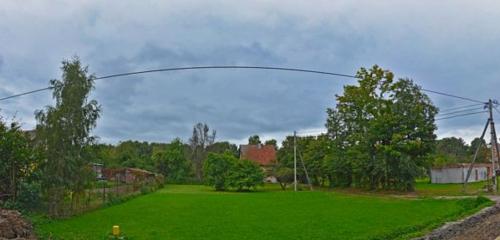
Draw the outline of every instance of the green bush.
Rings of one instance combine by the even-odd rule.
[[[29,211],[33,211],[40,210],[42,205],[41,194],[41,189],[40,184],[36,183],[27,183],[23,182],[22,184],[21,182],[19,194],[17,200],[21,209],[24,209]]]
[[[206,181],[207,184],[214,187],[216,191],[221,191],[226,190],[229,185],[229,179],[231,174],[231,170],[238,160],[233,155],[229,153],[219,154],[213,153],[209,153],[203,167]]]
[[[15,209],[25,213],[35,211],[41,209],[42,205],[40,185],[36,183],[31,183],[21,182],[19,186],[20,186],[16,200],[10,199],[1,206],[8,209]]]
[[[229,186],[233,187],[239,191],[246,190],[250,190],[258,185],[263,184],[264,174],[262,169],[255,163],[251,161],[247,160],[240,160],[234,165],[230,171],[229,179]]]
[[[223,191],[229,188],[233,188],[239,191],[245,190],[249,190],[256,187],[258,185],[263,183],[264,174],[261,168],[256,164],[248,160],[239,160],[230,153],[228,152],[223,154],[211,153],[210,152],[204,164],[204,171],[206,182],[209,185],[214,187],[216,191]]]

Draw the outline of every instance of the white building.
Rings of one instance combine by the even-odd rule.
[[[469,169],[470,164],[466,163],[458,163],[456,164],[452,164],[441,167],[436,167],[431,169],[431,183],[464,183]],[[491,164],[479,163],[473,165],[474,166],[469,177],[468,182],[475,182],[487,180],[492,174],[491,168]]]

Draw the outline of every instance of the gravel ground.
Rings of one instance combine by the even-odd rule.
[[[493,240],[500,236],[500,213],[498,213],[487,217],[483,219],[475,225],[465,230],[464,232],[457,236],[449,238],[451,240],[468,240],[472,239],[479,240]]]
[[[475,214],[460,221],[449,223],[442,227],[433,231],[426,236],[414,239],[415,240],[496,240],[500,235],[500,203],[498,199],[492,199],[497,201],[497,204],[491,207],[486,208]]]

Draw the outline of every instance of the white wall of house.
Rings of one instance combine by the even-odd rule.
[[[447,167],[449,168],[443,167],[445,168],[435,168],[431,169],[431,183],[463,183],[467,175],[468,168],[464,167]],[[488,175],[486,167],[474,167],[469,178],[468,182],[474,182],[487,180]]]

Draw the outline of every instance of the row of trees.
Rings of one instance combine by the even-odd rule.
[[[375,66],[370,69],[361,69],[357,74],[359,80],[357,85],[345,85],[343,95],[336,95],[336,107],[327,109],[328,116],[326,124],[328,134],[315,137],[299,138],[298,142],[304,162],[310,174],[311,182],[321,185],[328,181],[330,186],[378,188],[406,190],[413,190],[415,177],[423,174],[432,164],[436,137],[434,133],[435,129],[434,118],[438,110],[431,101],[413,81],[408,79],[400,79],[396,80],[391,72]],[[293,162],[292,138],[288,136],[278,154],[279,164],[276,170],[280,179],[289,179],[290,166]]]
[[[10,125],[0,120],[0,153],[2,157],[0,164],[0,191],[12,199],[16,199],[23,183],[37,182],[48,204],[49,214],[56,216],[63,215],[62,208],[69,199],[72,207],[78,207],[93,178],[89,162],[101,162],[107,167],[136,167],[164,174],[168,182],[206,182],[220,191],[229,188],[244,190],[253,188],[263,181],[262,170],[252,162],[239,160],[239,152],[237,146],[228,142],[216,142],[216,132],[200,122],[194,126],[192,136],[186,144],[177,138],[170,143],[153,143],[133,141],[125,141],[116,145],[96,144],[96,138],[91,134],[102,111],[97,101],[89,99],[94,83],[94,77],[77,58],[63,62],[61,80],[51,80],[55,105],[36,112],[37,126],[35,139],[20,130],[16,123]],[[328,116],[326,124],[327,134],[307,137],[298,137],[299,158],[308,172],[310,181],[316,185],[412,190],[415,178],[426,173],[431,165],[459,161],[464,161],[479,142],[475,140],[468,148],[461,139],[448,138],[436,142],[434,118],[438,110],[417,84],[408,79],[394,79],[392,73],[375,66],[370,69],[362,69],[357,73],[358,85],[345,85],[343,94],[336,96],[336,107],[327,109]],[[278,151],[278,162],[273,171],[284,188],[293,178],[293,137],[288,136],[278,149],[276,140],[267,140],[265,144],[274,146]],[[306,182],[306,173],[301,166],[298,170],[299,180]],[[258,135],[249,137],[249,144],[262,144]],[[486,146],[480,154],[480,161],[487,161]]]
[[[37,198],[43,196],[46,203],[49,215],[56,216],[66,215],[66,205],[70,205],[71,211],[80,206],[84,193],[92,178],[92,171],[88,164],[89,156],[89,148],[95,141],[95,137],[91,136],[92,129],[96,126],[96,122],[100,115],[100,107],[96,101],[88,99],[93,86],[94,75],[88,74],[88,69],[82,66],[78,58],[62,62],[62,78],[58,80],[51,80],[50,83],[56,105],[35,112],[37,121],[36,134],[32,132],[22,132],[15,120],[9,126],[4,121],[0,121],[0,154],[2,158],[0,169],[0,193],[6,193],[7,203],[21,204],[28,199],[30,203],[22,209],[33,207],[41,202]],[[23,194],[28,196],[18,196]]]
[[[484,139],[476,138],[468,145],[462,138],[451,137],[447,137],[436,141],[436,150],[434,160],[434,166],[442,166],[447,164],[456,163],[465,163],[471,161],[476,150],[479,144],[480,146],[477,157],[476,162],[482,163],[486,163],[490,161],[491,151]]]

